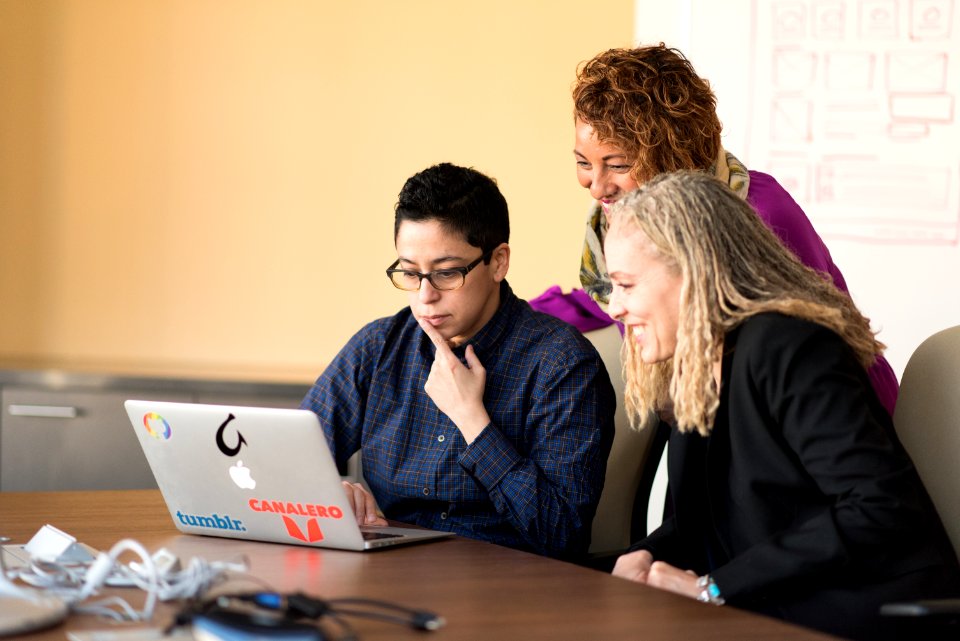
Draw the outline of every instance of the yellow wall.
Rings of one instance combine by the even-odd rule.
[[[209,368],[292,378],[312,378],[348,338],[368,320],[396,312],[406,297],[390,287],[382,271],[393,260],[392,208],[404,178],[439,160],[471,165],[496,177],[511,206],[513,256],[510,280],[519,295],[532,298],[551,285],[575,286],[583,220],[590,199],[574,180],[570,88],[577,64],[604,48],[631,44],[633,0],[576,1],[566,0],[403,1],[233,0],[1,0],[0,16],[0,355],[57,363],[98,362],[121,368],[193,371]]]

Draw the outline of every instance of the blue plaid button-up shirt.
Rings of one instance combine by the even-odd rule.
[[[572,326],[534,310],[514,295],[505,282],[501,286],[501,306],[492,318],[470,341],[486,372],[484,403],[492,421],[469,446],[451,420],[439,410],[423,389],[433,361],[435,348],[407,307],[396,315],[369,323],[348,342],[312,387],[301,406],[318,414],[334,455],[341,465],[361,447],[364,476],[385,517],[556,557],[574,557],[588,550],[590,527],[602,489],[607,457],[612,443],[615,395],[604,365],[592,345]],[[462,359],[466,343],[453,351]]]

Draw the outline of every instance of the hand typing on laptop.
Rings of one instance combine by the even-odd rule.
[[[379,515],[374,497],[359,483],[354,483],[347,481],[343,481],[342,484],[347,497],[359,525],[371,525],[384,526],[388,525],[386,519]]]

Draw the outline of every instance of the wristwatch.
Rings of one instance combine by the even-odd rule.
[[[697,586],[700,590],[697,600],[719,606],[724,604],[725,600],[722,596],[719,588],[710,574],[698,577]]]

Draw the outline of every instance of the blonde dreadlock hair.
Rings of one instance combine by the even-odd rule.
[[[643,428],[654,412],[671,409],[680,432],[696,431],[705,436],[710,433],[719,403],[719,394],[713,374],[713,367],[721,357],[725,335],[750,317],[764,312],[775,312],[817,323],[837,333],[851,348],[866,369],[884,349],[849,296],[836,288],[827,276],[802,264],[762,222],[750,206],[720,181],[702,172],[681,171],[657,176],[621,200],[611,209],[608,236],[641,231],[657,257],[682,275],[677,343],[672,359],[651,365],[641,361],[631,328],[626,328],[625,349],[626,406],[634,425]]]

